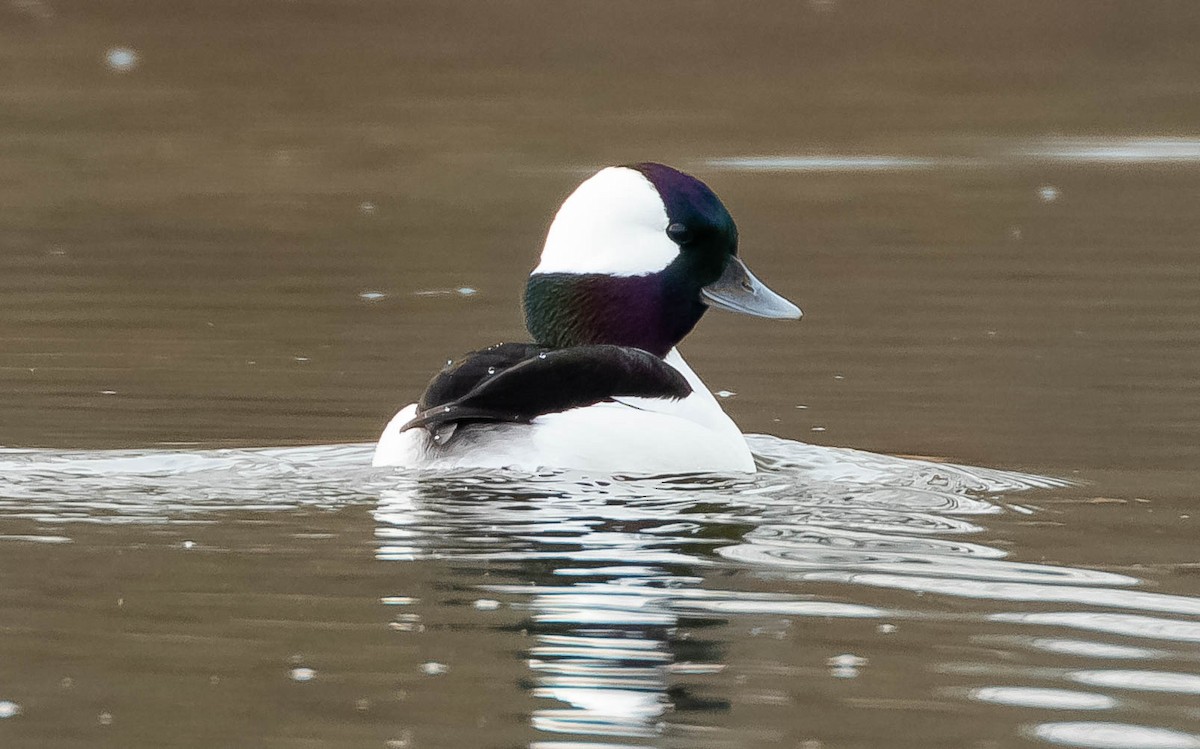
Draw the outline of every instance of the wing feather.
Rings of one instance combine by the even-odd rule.
[[[592,345],[555,349],[529,344],[503,344],[472,353],[436,375],[420,399],[416,415],[400,429],[425,428],[440,444],[450,439],[459,424],[474,422],[503,422],[526,423],[541,415],[559,412],[625,397],[680,399],[693,391],[683,375],[654,354],[635,348],[610,345]]]

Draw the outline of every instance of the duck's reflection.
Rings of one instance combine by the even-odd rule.
[[[534,695],[555,700],[557,704],[536,710],[532,719],[534,726],[544,731],[622,736],[650,736],[660,732],[666,712],[727,707],[729,703],[718,699],[696,699],[685,684],[672,684],[674,674],[704,675],[721,671],[720,653],[713,642],[694,639],[684,642],[678,615],[671,612],[666,590],[660,586],[666,576],[648,575],[643,578],[615,578],[544,589],[529,602],[531,618],[530,630],[538,642],[530,649],[528,663],[535,676]],[[695,628],[689,623],[687,635]],[[679,658],[686,651],[688,660]]]
[[[728,720],[705,718],[737,704],[786,704],[789,689],[747,689],[739,679],[772,671],[764,659],[783,658],[792,674],[829,662],[829,652],[799,653],[810,644],[790,638],[786,630],[797,617],[823,621],[835,631],[826,641],[839,642],[837,619],[927,620],[943,613],[934,605],[912,614],[889,603],[931,593],[942,599],[992,600],[997,606],[976,614],[977,637],[1000,625],[1032,623],[1038,637],[1046,625],[1110,631],[1132,615],[1093,610],[1099,607],[1192,616],[1196,600],[1130,589],[1138,580],[1114,573],[1011,560],[995,545],[965,541],[984,530],[976,520],[1002,509],[978,493],[1044,485],[1039,479],[867,455],[852,462],[785,466],[778,462],[751,479],[590,480],[579,476],[525,477],[501,476],[407,477],[403,484],[383,490],[375,512],[380,560],[448,559],[459,577],[453,583],[504,601],[522,614],[516,626],[527,638],[520,656],[528,667],[527,690],[537,699],[528,719],[536,730],[564,737],[537,747],[568,746],[574,740],[611,747],[670,743],[690,746],[729,745],[733,739],[720,728]],[[742,637],[731,625],[753,636],[769,631],[792,644],[787,651],[748,645],[749,660],[731,664],[724,647]],[[1011,610],[1023,602],[1068,605],[1080,609],[1064,612]],[[1191,641],[1190,622],[1163,620],[1175,638]],[[756,581],[762,573],[789,581],[766,591]],[[855,602],[860,590],[900,591],[910,597],[872,595]],[[1142,634],[1151,619],[1142,613],[1136,620]],[[855,647],[870,649],[876,644],[860,636]]]
[[[730,704],[707,679],[723,669],[720,647],[700,634],[719,620],[680,612],[680,598],[697,592],[697,569],[711,563],[685,550],[706,546],[708,531],[680,522],[692,501],[676,496],[614,498],[607,492],[538,492],[515,495],[510,484],[501,495],[490,493],[485,485],[442,484],[386,493],[377,511],[380,558],[394,560],[450,556],[476,566],[482,561],[501,562],[481,588],[526,611],[519,627],[534,639],[524,656],[531,673],[528,690],[543,703],[529,717],[534,728],[548,733],[643,739],[661,734],[675,712],[726,710]],[[720,535],[742,532],[733,522]]]

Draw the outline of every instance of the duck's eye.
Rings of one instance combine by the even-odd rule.
[[[669,237],[678,244],[684,244],[691,240],[692,234],[686,225],[676,222],[668,226],[666,231]]]

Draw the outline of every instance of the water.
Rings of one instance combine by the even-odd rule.
[[[980,704],[1024,708],[1032,714],[1008,718],[1016,735],[1087,736],[1098,723],[1064,724],[1055,717],[1102,710],[1108,730],[1127,737],[1143,729],[1146,710],[1168,723],[1196,718],[1185,696],[1200,691],[1200,679],[1160,664],[1196,660],[1200,631],[1200,598],[1144,591],[1137,576],[1012,558],[987,529],[1039,514],[1024,501],[1069,496],[1067,482],[1040,476],[895,458],[756,435],[750,439],[762,469],[755,477],[615,477],[560,471],[531,476],[494,473],[408,474],[369,468],[370,444],[264,449],[86,451],[10,450],[0,453],[5,485],[0,511],[9,530],[0,549],[26,561],[5,565],[8,591],[33,575],[58,594],[20,601],[20,621],[3,641],[25,734],[156,741],[194,720],[204,742],[302,743],[293,721],[303,718],[303,736],[330,745],[396,741],[425,745],[585,746],[599,736],[612,746],[741,746],[748,740],[767,743],[884,741],[889,727],[850,719],[864,710],[934,712],[941,720],[911,729],[912,741],[933,744],[966,729]],[[47,631],[84,648],[73,656],[45,645]],[[265,721],[235,708],[255,703],[279,716]],[[819,716],[793,710],[811,699],[824,704]]]
[[[769,3],[735,11],[722,4],[382,4],[350,1],[62,4],[0,1],[0,744],[43,747],[781,747],[811,749],[1062,747],[1157,749],[1200,746],[1200,570],[1196,553],[1200,442],[1199,98],[1200,15],[1190,3]],[[600,165],[656,158],[704,177],[739,220],[742,255],[758,276],[806,310],[799,325],[708,314],[683,348],[690,363],[748,433],[762,470],[752,478],[400,473],[369,468],[370,440],[451,356],[523,334],[518,298],[554,208],[577,182]]]
[[[753,477],[616,477],[559,471],[536,475],[488,473],[408,474],[369,467],[370,443],[289,448],[1,452],[4,577],[8,623],[1,646],[7,695],[18,711],[3,728],[30,742],[186,745],[256,741],[269,745],[606,746],[879,745],[902,719],[913,746],[975,739],[981,714],[1007,745],[1039,739],[1069,746],[1191,746],[1176,726],[1194,726],[1200,682],[1200,597],[1152,591],[1134,574],[1011,557],[1012,536],[1090,494],[1055,478],[877,455],[754,435],[761,471]]]

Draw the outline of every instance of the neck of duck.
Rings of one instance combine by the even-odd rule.
[[[606,344],[634,347],[663,357],[692,330],[706,309],[699,296],[699,289],[678,280],[674,273],[661,272],[635,276],[615,276],[603,274],[540,273],[529,276],[524,301],[527,330],[538,344],[557,348],[593,344]]]

